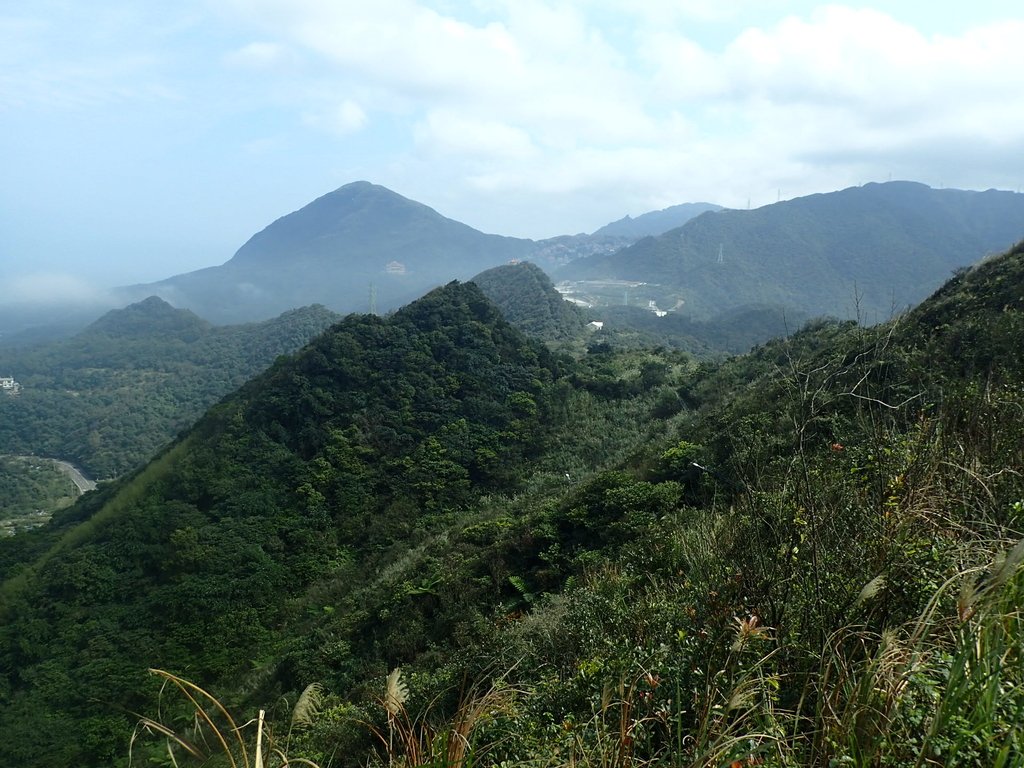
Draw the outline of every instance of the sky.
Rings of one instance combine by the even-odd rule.
[[[88,300],[104,287],[144,282],[226,262],[247,239],[276,219],[356,179],[373,181],[485,232],[535,238],[591,231],[611,221],[686,201],[750,208],[872,181],[907,178],[937,187],[1020,189],[1024,184],[1024,6],[1019,1],[818,3],[765,0],[373,0],[178,0],[140,3],[136,0],[0,0],[0,301]]]

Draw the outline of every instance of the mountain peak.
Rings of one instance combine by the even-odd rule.
[[[120,309],[111,310],[83,330],[81,335],[98,334],[121,337],[153,336],[154,335],[179,337],[184,340],[193,340],[209,329],[211,325],[189,310],[176,308],[157,296],[153,295],[143,300]]]
[[[530,243],[481,233],[466,225],[447,218],[428,206],[409,199],[385,187],[365,181],[357,181],[345,185],[316,199],[302,208],[276,220],[242,246],[228,264],[236,268],[248,265],[280,266],[301,261],[310,266],[326,268],[347,260],[349,269],[365,272],[368,277],[375,272],[384,273],[389,263],[396,262],[404,275],[440,257],[449,262],[466,262],[450,272],[444,270],[446,278],[466,278],[480,266],[478,259],[496,246],[507,251],[509,245]]]
[[[365,202],[376,201],[389,201],[396,204],[405,204],[419,208],[424,208],[431,210],[428,206],[409,199],[386,187],[363,180],[359,180],[345,184],[313,201],[310,205],[314,205],[320,201],[328,201],[335,203],[342,201],[361,201]]]
[[[578,336],[584,329],[586,321],[581,310],[568,302],[558,293],[547,274],[539,267],[529,261],[494,267],[475,276],[472,280],[499,309],[510,323],[528,335],[550,341],[569,339]]]
[[[277,220],[249,239],[226,264],[167,279],[145,290],[171,297],[176,305],[192,308],[201,316],[219,323],[235,323],[272,316],[296,306],[319,303],[337,311],[386,311],[401,306],[434,287],[454,279],[465,280],[485,268],[527,255],[536,246],[532,241],[482,233],[380,185],[362,180],[343,185]]]

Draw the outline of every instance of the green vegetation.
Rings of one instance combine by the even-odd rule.
[[[1018,765],[1024,744],[1024,418],[1024,246],[958,276],[914,312],[881,327],[822,321],[725,363],[698,363],[685,352],[594,346],[576,359],[561,357],[512,328],[474,284],[445,286],[388,318],[352,316],[222,401],[149,467],[85,497],[43,529],[0,542],[0,756],[16,765],[125,765],[131,731],[133,763],[157,765],[188,764],[197,713],[208,737],[194,764],[252,764],[258,738],[269,766],[304,760],[326,765],[1003,766]],[[216,732],[234,739],[217,756]]]
[[[271,364],[276,357],[295,350],[340,318],[319,306],[291,311],[272,321],[242,326],[214,327],[185,310],[177,310],[154,296],[142,302],[111,312],[72,339],[3,352],[3,369],[16,371],[24,390],[16,397],[0,397],[0,442],[7,452],[57,457],[72,461],[96,478],[113,478],[142,464],[179,432],[189,427],[209,406]]]
[[[555,274],[558,280],[597,280],[613,278],[642,282],[666,310],[679,298],[685,300],[682,311],[695,320],[705,320],[723,311],[753,306],[771,306],[809,316],[831,315],[873,324],[885,320],[923,299],[947,279],[951,271],[1003,250],[1019,239],[1024,228],[1024,197],[1010,192],[933,189],[912,182],[892,182],[803,197],[752,210],[728,210],[702,215],[661,236],[644,239],[616,253],[577,260]]]
[[[69,477],[48,460],[31,457],[18,457],[0,456],[0,536],[10,535],[20,530],[42,524],[54,511],[70,505],[78,495],[77,489]]]
[[[499,266],[481,273],[472,280],[501,311],[506,320],[529,336],[553,342],[561,342],[579,339],[583,334],[587,320],[585,314],[576,306],[564,300],[554,287],[549,277],[537,266],[528,262]]]

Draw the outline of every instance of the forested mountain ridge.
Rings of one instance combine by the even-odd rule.
[[[579,338],[584,331],[587,320],[582,310],[564,299],[555,289],[550,279],[542,269],[529,262],[498,266],[477,275],[471,279],[499,309],[507,320],[529,336],[550,341],[563,341]]]
[[[110,312],[70,339],[4,351],[0,356],[6,369],[15,370],[23,388],[18,398],[0,398],[0,439],[7,452],[42,455],[71,460],[99,479],[117,476],[145,462],[163,445],[202,414],[204,409],[269,365],[279,355],[294,351],[341,317],[317,305],[294,310],[266,322],[248,325],[215,327],[186,310],[176,309],[154,296],[141,302]]]
[[[43,531],[3,542],[15,554],[0,571],[11,578],[13,562],[24,561],[28,569],[4,584],[0,652],[3,754],[23,764],[96,764],[123,756],[124,716],[111,709],[112,701],[136,710],[150,700],[138,672],[149,664],[191,669],[199,677],[224,680],[246,674],[255,659],[268,660],[302,639],[304,595],[359,573],[372,574],[393,547],[432,530],[484,493],[513,491],[544,438],[557,365],[545,348],[513,330],[473,284],[452,285],[434,292],[387,319],[350,315],[293,358],[283,359],[226,400],[141,471],[103,491],[88,496]],[[308,662],[295,654],[266,671],[289,687]],[[30,724],[44,712],[63,727],[41,736]],[[31,566],[22,559],[27,550],[39,554]],[[59,681],[74,676],[73,693]]]
[[[119,310],[112,310],[93,322],[79,336],[140,337],[171,337],[186,341],[192,341],[210,330],[211,324],[188,310],[176,309],[155,295]]]
[[[695,365],[686,354],[596,346],[576,360],[555,356],[508,325],[474,285],[450,284],[388,318],[350,317],[227,398],[143,471],[85,498],[43,530],[0,543],[0,732],[0,756],[17,765],[123,764],[131,718],[110,702],[153,716],[202,747],[187,702],[156,702],[140,668],[161,665],[214,691],[244,724],[262,707],[272,725],[261,737],[295,757],[342,765],[414,763],[652,766],[1011,765],[1024,736],[1024,624],[1024,431],[1020,348],[1024,347],[1024,246],[959,274],[913,312],[876,328],[825,320],[724,363]],[[320,684],[318,714],[291,728],[291,706],[312,681]],[[139,738],[134,758],[169,762],[161,738]],[[240,736],[250,750],[257,741],[252,723]],[[384,703],[386,677],[400,665]]]
[[[666,291],[675,291],[683,302],[678,311],[703,320],[721,311],[752,304],[798,310],[810,316],[827,315],[872,323],[884,320],[918,302],[943,283],[953,269],[973,264],[984,256],[1003,251],[1024,236],[1024,195],[993,190],[981,192],[931,188],[912,182],[891,182],[802,197],[752,210],[725,210],[695,218],[679,229],[641,241],[618,253],[579,260],[564,267],[556,276],[569,280],[624,279],[658,284]]]

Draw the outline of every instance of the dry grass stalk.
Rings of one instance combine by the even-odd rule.
[[[437,725],[430,722],[436,699],[417,717],[411,717],[405,705],[409,697],[408,685],[401,679],[400,671],[396,669],[388,677],[381,703],[388,715],[388,732],[386,736],[376,727],[369,725],[371,731],[387,749],[388,764],[408,767],[441,764],[452,768],[469,765],[480,755],[475,754],[472,736],[478,727],[496,716],[510,712],[518,692],[497,683],[481,693],[477,688],[463,696],[456,712],[450,720]]]
[[[291,758],[274,746],[270,728],[266,721],[265,710],[260,710],[257,718],[239,726],[226,708],[217,698],[194,683],[164,670],[150,668],[149,672],[163,679],[165,687],[161,689],[161,698],[167,685],[173,685],[186,699],[193,708],[194,731],[205,742],[207,733],[213,736],[217,749],[210,751],[205,744],[201,745],[184,737],[172,728],[152,718],[141,717],[129,745],[129,766],[132,761],[132,748],[141,732],[155,734],[164,737],[170,763],[179,766],[174,747],[179,747],[191,758],[206,764],[217,754],[222,754],[230,768],[265,768],[264,754],[272,755],[280,768],[296,765],[319,768],[315,762],[302,758]],[[243,734],[246,728],[255,722],[256,734],[250,761],[249,747]],[[316,691],[319,696],[319,686]]]

